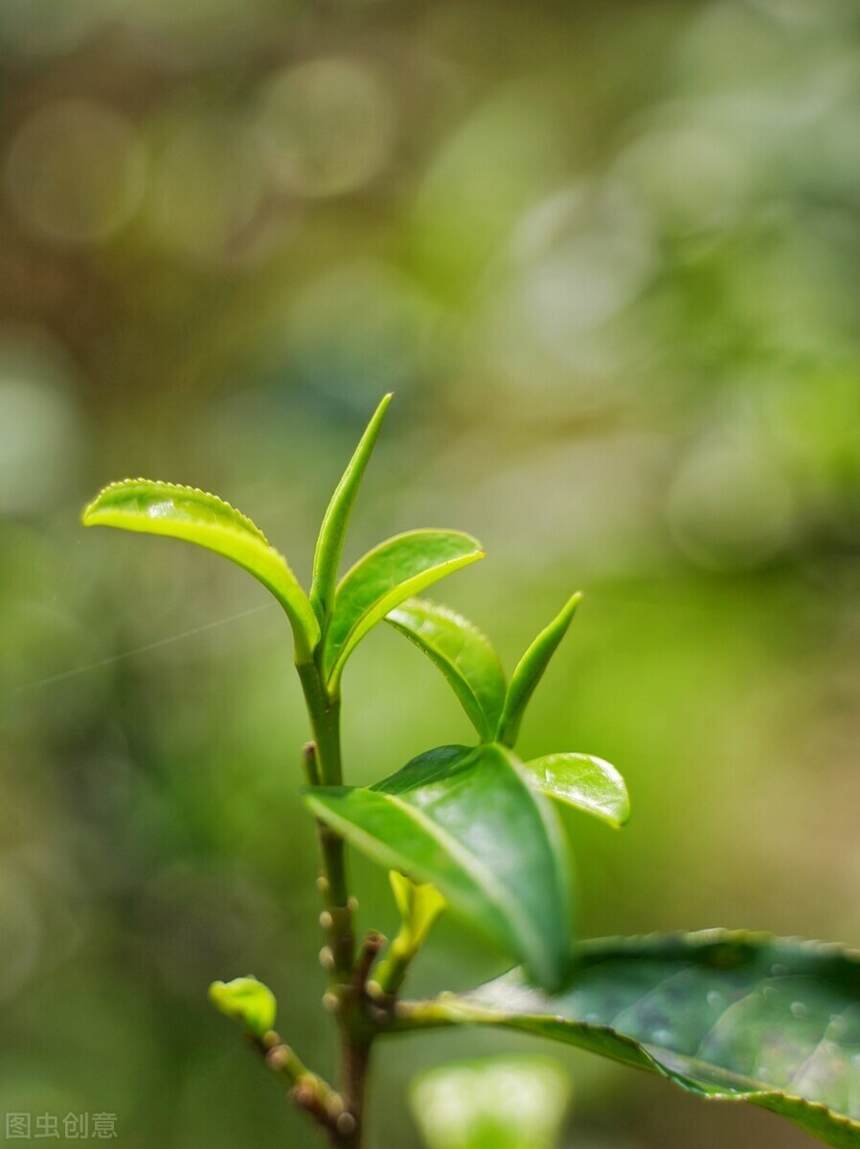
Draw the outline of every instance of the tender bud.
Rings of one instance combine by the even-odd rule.
[[[216,981],[209,987],[209,999],[221,1013],[243,1024],[250,1033],[261,1039],[273,1027],[275,1022],[277,1007],[275,996],[269,988],[253,976],[235,978],[231,982]]]

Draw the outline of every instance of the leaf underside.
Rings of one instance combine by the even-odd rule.
[[[489,641],[478,628],[454,611],[426,600],[410,599],[388,614],[386,620],[429,656],[446,677],[482,740],[491,740],[498,725],[506,693],[505,675],[498,657]]]
[[[319,625],[306,595],[283,556],[271,546],[262,531],[246,516],[218,497],[191,487],[142,479],[132,479],[111,484],[102,490],[83,512],[82,519],[85,526],[107,526],[135,532],[166,536],[190,542],[226,557],[247,571],[267,587],[284,608],[293,627],[298,658],[305,660],[319,640]]]
[[[442,578],[483,557],[481,546],[475,539],[461,532],[429,529],[412,531],[391,538],[369,552],[346,574],[337,589],[331,620],[325,638],[324,663],[325,675],[331,689],[336,692],[344,664],[363,637],[394,608]]]
[[[529,788],[513,755],[500,745],[473,747],[446,746],[421,755],[396,774],[369,789],[315,788],[304,796],[313,813],[381,865],[404,872],[417,882],[431,882],[440,890],[451,907],[524,963],[537,983],[552,987],[562,984],[569,960],[570,917],[566,850],[554,814],[547,801]]]
[[[529,984],[521,970],[512,971],[463,997],[444,996],[437,1004],[450,1022],[498,1025],[579,1046],[634,1066],[659,1073],[685,1089],[708,1099],[746,1101],[787,1117],[831,1146],[854,1149],[860,1146],[860,954],[824,943],[774,939],[766,935],[714,930],[694,934],[594,941],[578,946],[576,971],[565,990],[549,995]]]

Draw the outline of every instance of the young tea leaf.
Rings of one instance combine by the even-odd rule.
[[[413,1084],[411,1091],[412,1109],[429,1149],[554,1149],[570,1101],[571,1085],[569,1076],[558,1063],[542,1057],[510,1055],[447,1065],[422,1074]]]
[[[447,678],[482,741],[492,741],[504,704],[506,686],[504,672],[495,650],[480,630],[454,611],[426,600],[410,599],[388,614],[386,620],[427,654]]]
[[[314,814],[378,863],[406,873],[416,882],[430,882],[439,889],[452,908],[522,960],[540,985],[557,987],[565,976],[569,950],[570,920],[567,855],[553,810],[543,798],[530,789],[514,756],[503,747],[491,743],[473,749],[448,745],[419,756],[395,775],[368,789],[318,788],[306,793],[305,799]]]
[[[415,884],[406,875],[392,869],[389,873],[389,879],[398,909],[401,915],[403,929],[412,949],[416,950],[422,946],[439,914],[444,910],[446,904],[443,896],[431,883]]]
[[[537,637],[522,657],[512,676],[498,730],[498,740],[509,747],[515,746],[525,710],[552,657],[568,630],[582,596],[577,592],[567,603],[560,613]]]
[[[376,969],[374,979],[381,993],[394,997],[399,992],[410,965],[423,945],[433,925],[446,906],[445,898],[432,883],[417,884],[397,870],[390,870],[389,879],[401,917],[400,929],[390,944],[383,960]]]
[[[274,994],[267,986],[252,976],[237,978],[229,982],[217,981],[211,984],[209,991],[210,1000],[220,1012],[234,1020],[241,1022],[250,1033],[259,1038],[273,1028],[276,1019],[277,1005]]]
[[[348,522],[364,473],[373,451],[388,407],[393,396],[389,393],[383,397],[368,425],[328,505],[318,538],[314,557],[311,602],[321,624],[330,610],[334,599],[338,570],[340,564]]]
[[[860,1147],[860,954],[822,943],[775,939],[762,934],[710,930],[695,934],[594,941],[578,946],[569,983],[551,996],[531,985],[521,971],[514,971],[461,998],[446,997],[430,1005],[442,1021],[496,1025],[575,1045],[640,1068],[655,1071],[688,1091],[710,1099],[748,1102],[786,1116],[831,1146],[852,1149]]]
[[[556,753],[524,763],[524,769],[529,782],[538,790],[547,796],[600,818],[616,828],[622,826],[630,816],[630,803],[625,781],[613,765],[595,756],[572,753]]]
[[[250,573],[269,589],[287,613],[294,631],[297,662],[307,662],[320,637],[319,626],[306,595],[286,561],[269,543],[262,531],[246,516],[218,497],[196,489],[170,483],[136,479],[114,483],[104,488],[83,511],[82,521],[85,526],[108,526],[135,532],[166,536],[190,542],[226,557]]]
[[[363,637],[393,609],[408,598],[457,570],[484,557],[480,544],[473,538],[460,532],[441,530],[416,530],[391,538],[368,553],[348,572],[338,587],[331,621],[325,638],[324,667],[330,690],[336,694],[345,662]]]

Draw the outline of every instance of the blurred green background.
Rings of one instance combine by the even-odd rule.
[[[583,935],[725,925],[860,942],[857,676],[860,659],[860,15],[855,0],[712,0],[687,3],[299,0],[3,0],[0,22],[0,679],[3,697],[0,837],[0,1112],[115,1112],[119,1143],[130,1148],[317,1144],[311,1131],[204,996],[209,980],[254,972],[279,993],[282,1030],[312,1064],[330,1064],[330,1032],[320,1013],[314,834],[297,795],[305,729],[285,619],[245,574],[183,545],[79,528],[78,510],[103,482],[137,473],[215,489],[258,521],[304,576],[327,495],[381,392],[398,392],[349,538],[349,558],[396,529],[436,524],[475,532],[491,557],[437,591],[493,635],[508,665],[574,588],[588,596],[524,728],[524,754],[571,748],[608,757],[629,779],[635,818],[620,835],[571,815],[581,893]],[[801,1147],[807,1139],[764,1113],[699,1105],[654,1079],[561,1051],[576,1080],[576,1106],[565,1144],[580,1149]],[[395,633],[375,632],[347,671],[346,752],[352,782],[379,779],[428,746],[467,737],[466,723],[438,673]],[[414,1149],[420,1143],[405,1100],[414,1073],[454,1057],[537,1049],[527,1039],[466,1032],[405,1039],[381,1047],[373,1101],[373,1149]],[[414,974],[414,993],[468,985],[505,967],[504,958],[446,920]],[[363,925],[395,925],[384,873],[354,860]]]

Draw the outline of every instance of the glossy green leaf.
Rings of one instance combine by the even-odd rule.
[[[82,512],[84,526],[108,526],[135,532],[166,536],[190,542],[226,557],[250,573],[269,589],[286,611],[294,631],[297,661],[307,661],[320,636],[318,623],[306,595],[283,556],[272,547],[261,530],[246,516],[218,497],[190,487],[141,479],[115,482],[104,488]]]
[[[512,676],[498,730],[498,740],[508,746],[515,747],[525,710],[552,657],[568,630],[582,596],[577,592],[567,603],[560,613],[537,637],[522,657]]]
[[[416,1079],[409,1091],[412,1109],[429,1149],[554,1149],[569,1105],[571,1086],[569,1075],[556,1062],[542,1057],[512,1055],[452,1064],[426,1072]]]
[[[318,538],[314,557],[311,602],[320,621],[326,617],[334,600],[337,578],[349,519],[364,473],[373,451],[387,410],[392,398],[390,393],[383,398],[368,425],[328,505]]]
[[[551,806],[527,785],[519,763],[507,749],[492,743],[475,748],[446,746],[421,755],[393,776],[368,789],[318,788],[306,793],[306,801],[316,816],[377,862],[405,873],[418,882],[430,882],[440,890],[453,910],[478,927],[526,964],[538,984],[558,987],[567,970],[570,930],[568,863],[563,839]]]
[[[445,675],[482,740],[489,741],[493,739],[504,703],[506,690],[505,675],[498,657],[490,642],[477,627],[452,610],[426,600],[410,599],[388,614],[387,621],[424,651]]]
[[[549,995],[529,984],[521,971],[514,971],[459,999],[449,995],[437,1002],[404,1007],[404,1014],[423,1012],[425,1024],[474,1023],[501,1026],[572,1044],[665,1076],[678,1085],[705,1098],[748,1102],[788,1117],[831,1146],[847,1149],[860,1147],[860,954],[831,945],[770,938],[766,935],[714,930],[695,934],[602,940],[579,946],[576,971],[563,991]]]
[[[455,571],[483,557],[483,551],[475,539],[463,533],[443,530],[416,530],[391,538],[368,553],[348,572],[338,587],[331,621],[326,635],[324,664],[329,687],[336,692],[345,662],[363,637],[392,610],[410,597]]]
[[[243,1024],[246,1029],[257,1037],[261,1037],[273,1028],[276,1019],[277,1005],[274,994],[267,986],[252,976],[238,978],[226,983],[222,981],[213,982],[209,989],[209,999],[221,1013]]]
[[[625,781],[613,765],[595,756],[575,753],[556,753],[524,763],[524,768],[530,783],[541,792],[549,797],[602,819],[617,829],[629,819],[630,803]]]

